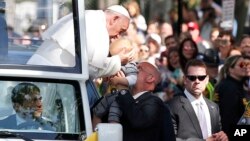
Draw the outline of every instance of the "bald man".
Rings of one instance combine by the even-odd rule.
[[[129,25],[130,17],[128,12],[123,6],[117,5],[112,5],[104,11],[100,10],[85,10],[86,28],[86,38],[88,61],[90,78],[96,78],[100,77],[113,75],[121,69],[121,63],[126,63],[130,59],[133,54],[130,55],[121,53],[117,55],[111,57],[107,57],[109,52],[109,46],[110,40],[118,38],[122,33],[126,31]],[[44,32],[43,36],[44,42],[35,53],[29,60],[26,64],[45,65],[54,66],[73,67],[76,65],[75,56],[75,47],[74,28],[72,14],[69,14],[59,20],[46,31]]]
[[[171,141],[175,141],[174,131],[171,119],[169,110],[168,109],[161,99],[152,93],[156,86],[161,80],[160,74],[157,68],[156,68],[151,64],[147,62],[142,62],[137,65],[138,71],[136,84],[134,86],[131,90],[121,90],[117,93],[115,98],[111,95],[106,97],[107,99],[99,105],[103,106],[108,103],[111,103],[112,99],[116,99],[111,105],[108,118],[108,122],[118,122],[122,124],[123,128],[123,141],[164,141],[166,140]],[[104,116],[107,110],[103,111],[101,113],[97,113],[107,107],[98,107],[94,109],[93,114]]]
[[[137,65],[138,71],[137,80],[134,86],[131,91],[123,90],[120,91],[116,99],[122,114],[120,118],[120,122],[123,127],[123,141],[174,141],[175,137],[173,127],[170,116],[170,113],[167,107],[166,108],[161,99],[152,93],[156,86],[161,80],[160,74],[158,70],[151,64],[147,62],[142,62]]]

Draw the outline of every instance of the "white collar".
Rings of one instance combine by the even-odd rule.
[[[134,95],[133,98],[136,99],[146,92],[148,91],[143,91],[141,92],[140,92]]]
[[[200,102],[204,103],[205,101],[202,95],[204,94],[201,94],[199,98],[195,98],[192,94],[185,89],[184,92],[184,93],[187,97],[191,103],[200,103]]]

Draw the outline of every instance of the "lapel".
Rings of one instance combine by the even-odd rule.
[[[215,129],[216,125],[215,127],[216,123],[216,119],[215,121],[216,117],[216,107],[210,103],[210,101],[206,98],[204,96],[204,99],[208,107],[210,115],[211,127],[212,133],[214,133]]]
[[[181,100],[183,110],[187,113],[188,117],[192,123],[196,131],[200,138],[203,138],[201,128],[200,128],[198,119],[194,110],[190,102],[187,98],[185,94],[183,93],[184,94],[180,96],[180,102]]]
[[[143,101],[151,96],[151,92],[146,92],[142,94],[142,95],[135,99],[135,103],[140,103],[138,102]]]

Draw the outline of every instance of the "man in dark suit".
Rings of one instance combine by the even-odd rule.
[[[214,141],[212,140],[220,141],[228,141],[227,135],[221,130],[221,126],[219,110],[218,106],[213,102],[204,97],[203,93],[209,81],[209,77],[207,74],[207,68],[205,64],[200,60],[190,60],[187,64],[184,70],[184,82],[185,88],[184,93],[180,95],[173,98],[169,103],[170,111],[171,111],[172,119],[177,140],[201,141],[204,140]]]
[[[123,141],[161,141],[166,140],[171,141],[175,140],[173,126],[171,122],[170,114],[168,108],[164,104],[162,100],[152,93],[156,86],[161,80],[159,71],[151,64],[146,62],[138,63],[138,74],[136,83],[131,91],[125,90],[120,91],[116,99],[117,102],[120,107],[122,114],[120,118],[120,121],[123,127]]]
[[[171,119],[170,112],[168,108],[161,99],[152,93],[156,86],[160,81],[160,74],[156,68],[151,64],[146,62],[142,62],[137,65],[138,71],[136,83],[132,88],[131,91],[123,89],[124,90],[117,91],[105,96],[93,109],[93,115],[99,118],[103,121],[108,120],[108,122],[112,122],[121,123],[123,127],[123,141],[175,141],[175,136],[173,126]]]
[[[53,131],[56,129],[52,127],[52,122],[42,117],[42,109],[43,111],[42,102],[42,97],[40,94],[40,89],[35,85],[31,83],[20,83],[13,88],[11,98],[13,105],[13,107],[16,112],[16,114],[11,115],[8,117],[2,120],[0,120],[0,128],[13,129],[38,129],[49,130]]]

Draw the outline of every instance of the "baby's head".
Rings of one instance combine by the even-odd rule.
[[[122,38],[120,38],[116,40],[111,43],[109,50],[111,56],[119,54],[121,51],[125,50],[125,53],[128,53],[133,50],[133,46],[132,41],[128,40],[130,39]]]

